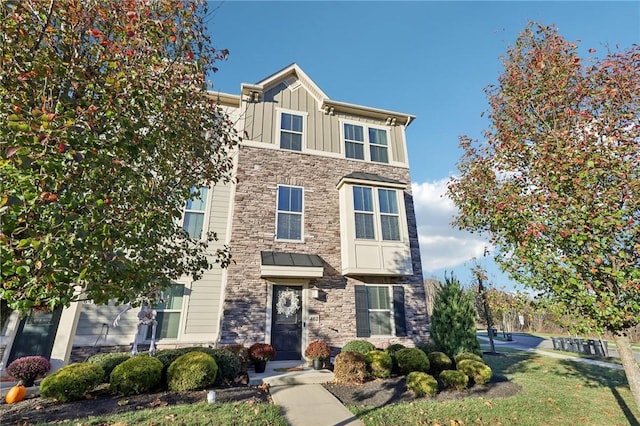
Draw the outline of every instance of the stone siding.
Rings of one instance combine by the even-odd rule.
[[[380,347],[393,343],[412,344],[428,337],[428,323],[417,231],[408,170],[404,168],[353,160],[330,158],[289,151],[249,147],[245,145],[239,148],[237,183],[234,204],[234,217],[230,243],[234,262],[229,268],[226,286],[221,339],[221,344],[265,342],[266,336],[268,289],[267,280],[260,277],[260,251],[295,252],[320,255],[324,262],[324,277],[312,280],[310,284],[320,289],[324,296],[318,300],[310,298],[306,304],[309,315],[319,315],[319,322],[307,324],[308,341],[324,339],[337,348],[356,337],[354,285],[364,283],[401,284],[405,289],[405,310],[408,337],[373,338],[368,340]],[[408,222],[410,244],[414,275],[409,277],[346,277],[341,275],[341,249],[339,195],[336,186],[342,177],[353,172],[373,173],[407,183],[404,199]],[[301,186],[304,190],[303,243],[275,241],[276,195],[278,184]]]

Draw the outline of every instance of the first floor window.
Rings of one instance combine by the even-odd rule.
[[[406,325],[404,305],[404,288],[400,285],[388,286],[390,285],[355,285],[355,292],[356,314],[356,329],[358,337],[368,337],[377,335],[394,336],[406,336]]]
[[[179,328],[183,304],[184,290],[185,286],[181,284],[173,284],[162,291],[161,302],[154,307],[157,313],[156,319],[157,323],[156,332],[156,339],[171,338],[178,338]],[[152,327],[148,326],[147,338],[151,339]]]
[[[208,198],[209,188],[205,186],[198,188],[192,188],[191,193],[193,194],[197,192],[198,194],[195,199],[187,201],[184,211],[183,226],[183,230],[193,239],[198,239],[202,238],[202,232],[204,225],[205,212]]]
[[[277,202],[276,233],[276,239],[302,241],[303,198],[303,189],[299,187],[285,186],[282,185],[278,187]]]

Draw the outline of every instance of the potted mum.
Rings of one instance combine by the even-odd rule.
[[[249,347],[248,354],[254,365],[255,373],[263,373],[265,370],[267,362],[275,357],[276,353],[275,349],[271,345],[264,343],[255,343]]]
[[[33,386],[36,379],[43,377],[50,370],[50,362],[45,358],[41,356],[24,356],[16,359],[7,366],[6,370],[9,375],[15,379],[20,381],[25,387]]]
[[[322,341],[312,341],[307,347],[305,351],[305,356],[313,360],[313,366],[315,370],[323,368],[325,360],[330,357],[330,347],[326,342]]]

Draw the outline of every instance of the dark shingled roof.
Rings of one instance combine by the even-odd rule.
[[[361,172],[354,172],[349,174],[342,177],[342,179],[348,179],[365,180],[379,182],[404,185],[405,183],[397,180],[384,177],[376,174]]]
[[[317,255],[311,254],[291,253],[281,252],[261,251],[261,264],[264,266],[282,266],[305,267],[323,267],[322,259]]]

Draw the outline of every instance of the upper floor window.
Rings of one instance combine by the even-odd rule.
[[[278,186],[277,203],[276,232],[276,239],[302,241],[303,207],[303,188],[299,187],[287,186],[282,185]]]
[[[282,112],[280,119],[280,148],[289,150],[302,151],[303,131],[303,116]]]
[[[190,238],[195,239],[200,239],[202,236],[202,232],[203,228],[209,188],[205,186],[198,188],[192,188],[191,193],[199,192],[196,198],[191,200],[188,200],[185,207],[183,222],[183,230],[187,232]]]
[[[344,123],[345,157],[362,160],[370,160],[374,162],[385,163],[389,163],[388,144],[388,138],[387,131],[383,129],[347,123]],[[364,148],[368,143],[369,149]]]
[[[377,231],[381,234],[382,240],[389,241],[401,241],[397,194],[397,190],[377,188],[377,199],[374,203],[373,188],[361,186],[353,186],[353,196],[355,220],[355,235],[357,239],[368,239],[375,240]]]

